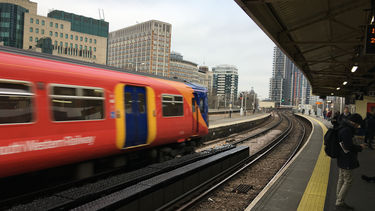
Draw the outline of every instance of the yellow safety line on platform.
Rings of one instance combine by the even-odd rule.
[[[311,210],[317,211],[324,210],[324,207],[328,184],[330,168],[331,159],[325,154],[324,149],[324,144],[322,144],[321,150],[319,156],[308,184],[306,188],[297,210],[300,211],[313,211]],[[319,121],[314,119],[314,121],[319,123],[323,130],[323,137],[327,130],[324,124]]]

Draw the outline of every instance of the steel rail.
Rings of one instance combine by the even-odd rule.
[[[253,155],[246,159],[244,161],[211,179],[205,183],[201,185],[170,202],[164,205],[157,210],[171,209],[176,210],[185,210],[193,205],[207,195],[222,185],[226,182],[257,162],[274,149],[284,140],[289,136],[294,127],[292,121],[287,117],[283,115],[283,119],[286,119],[288,122],[288,128],[271,142]],[[206,185],[220,179],[220,181],[215,184],[208,189],[198,195],[198,196],[194,197],[187,202],[184,202],[183,205],[177,207],[173,207],[185,198],[187,198],[200,190]]]

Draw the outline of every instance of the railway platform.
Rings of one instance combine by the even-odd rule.
[[[246,130],[250,129],[266,121],[273,116],[269,113],[259,113],[245,116],[236,115],[238,116],[233,116],[230,119],[229,116],[210,116],[209,125],[209,132],[207,136],[205,136],[205,141],[211,140],[228,136],[228,135]]]
[[[210,129],[223,126],[231,125],[245,122],[250,121],[252,121],[264,118],[270,115],[269,113],[258,113],[252,114],[245,116],[240,116],[240,114],[238,113],[234,113],[233,115],[232,113],[232,118],[229,118],[229,114],[218,115],[210,116],[209,123],[209,129]]]
[[[308,116],[304,116],[312,122],[313,126],[313,130],[308,140],[301,149],[298,155],[281,171],[274,177],[264,189],[252,202],[245,210],[266,210],[270,211],[283,210],[324,210],[328,211],[335,210],[336,186],[338,175],[338,170],[335,159],[331,159],[324,153],[323,139],[323,135],[331,125],[329,122],[320,118],[315,118]],[[373,198],[375,194],[375,183],[369,183],[361,179],[361,175],[375,176],[375,150],[365,149],[359,155],[360,167],[353,172],[353,184],[346,198],[346,203],[352,206],[359,211],[369,211],[374,209],[375,205]]]

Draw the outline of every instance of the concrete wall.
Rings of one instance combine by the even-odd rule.
[[[356,100],[355,105],[356,109],[356,113],[359,113],[362,117],[363,118],[367,117],[366,116],[367,108],[367,104],[370,103],[375,103],[375,97],[364,96],[364,99],[362,100]]]

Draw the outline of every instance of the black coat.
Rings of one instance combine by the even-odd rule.
[[[343,169],[354,169],[359,167],[358,154],[358,152],[362,151],[362,147],[353,143],[354,132],[354,128],[353,128],[349,126],[345,125],[340,129],[338,133],[339,141],[344,143],[343,144],[344,148],[350,152],[346,153],[341,149],[339,155],[337,159],[337,166]]]
[[[349,113],[346,117],[344,113],[340,114],[341,115],[337,118],[339,119],[337,120],[339,125],[343,125],[345,120],[349,118],[348,117],[352,114],[349,112]]]
[[[369,113],[367,113],[367,115],[364,121],[364,127],[366,131],[366,135],[370,135],[370,136],[372,135],[373,137],[375,130],[375,116]]]

